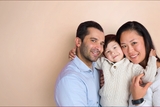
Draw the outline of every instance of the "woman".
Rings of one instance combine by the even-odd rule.
[[[122,50],[126,57],[127,58],[132,62],[138,64],[138,63],[145,68],[147,65],[149,54],[151,49],[154,49],[155,51],[155,48],[150,35],[146,28],[141,24],[139,22],[133,21],[129,21],[122,25],[118,30],[116,36],[117,34],[117,40],[120,45],[122,48]],[[160,106],[160,59],[157,55],[157,72],[156,79],[151,85],[151,83],[141,86],[141,84],[139,84],[140,80],[140,78],[144,75],[140,75],[138,76],[133,78],[131,88],[132,97],[131,95],[130,100],[129,106]],[[152,72],[151,70],[150,72]]]

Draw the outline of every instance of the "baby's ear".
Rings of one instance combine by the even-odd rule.
[[[80,47],[81,43],[81,39],[78,37],[76,37],[75,40],[76,47]]]

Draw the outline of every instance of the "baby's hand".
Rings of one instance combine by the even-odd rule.
[[[151,56],[156,56],[156,51],[152,49],[151,48],[150,55]]]
[[[73,60],[75,58],[76,52],[76,48],[73,48],[73,49],[69,51],[69,56],[68,56],[70,60]]]

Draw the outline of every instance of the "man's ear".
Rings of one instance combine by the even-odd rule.
[[[76,37],[75,40],[76,47],[80,47],[81,43],[81,39],[78,37]]]

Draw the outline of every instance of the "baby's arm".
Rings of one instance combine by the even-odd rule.
[[[98,60],[96,62],[96,67],[98,70],[102,70],[103,59],[104,61],[103,57],[102,57],[98,58]]]
[[[155,58],[156,54],[155,50],[152,49],[150,53],[150,58],[149,56],[148,62],[146,67],[143,71],[145,75],[142,77],[143,82],[145,83],[149,82],[153,82],[155,79],[155,77],[157,69],[157,60],[156,56]]]
[[[69,56],[68,56],[70,60],[73,60],[75,58],[76,54],[76,47],[75,47],[69,51]]]

